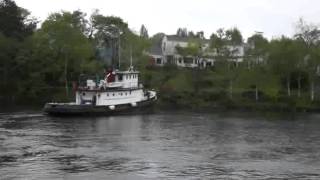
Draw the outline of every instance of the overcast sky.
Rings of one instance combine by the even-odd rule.
[[[101,14],[108,15],[118,16],[128,23],[130,28],[138,31],[143,23],[146,26],[150,36],[158,32],[163,32],[167,34],[174,34],[179,27],[184,27],[195,32],[202,30],[205,32],[205,36],[208,37],[219,28],[223,28],[238,27],[246,38],[256,31],[262,31],[267,38],[277,37],[283,34],[290,37],[294,32],[294,27],[299,18],[302,17],[307,21],[312,22],[316,24],[320,23],[320,0],[15,0],[18,5],[31,11],[33,16],[37,17],[38,19],[43,20],[51,13],[63,10],[71,11],[79,9],[90,15],[94,9],[99,9]]]

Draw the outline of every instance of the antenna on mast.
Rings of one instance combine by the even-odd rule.
[[[130,46],[130,68],[133,68],[132,61],[132,46]]]

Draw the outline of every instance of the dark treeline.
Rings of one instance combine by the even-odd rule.
[[[135,64],[138,64],[137,59],[145,59],[142,52],[149,46],[148,40],[135,35],[121,18],[110,16],[103,16],[97,10],[89,17],[84,13],[79,10],[72,12],[66,12],[64,11],[51,14],[42,24],[40,28],[37,28],[38,21],[31,16],[28,10],[18,7],[14,1],[10,0],[0,0],[0,102],[3,104],[19,104],[40,103],[53,100],[65,100],[71,96],[71,81],[77,81],[80,74],[103,74],[104,67],[111,66],[112,62],[118,66],[116,59],[118,59],[118,38],[120,34],[121,62],[122,67],[126,67],[130,58],[130,49],[132,49],[132,56]]]
[[[72,81],[77,81],[81,74],[101,75],[106,66],[117,65],[119,41],[120,36],[121,69],[127,68],[131,54],[135,65],[142,73],[142,80],[146,87],[157,89],[160,95],[160,102],[193,107],[209,107],[222,105],[231,106],[254,106],[261,105],[269,106],[316,107],[320,99],[319,90],[320,56],[320,32],[318,27],[301,20],[297,23],[295,36],[290,38],[285,36],[269,40],[258,33],[253,35],[246,40],[245,56],[243,61],[238,63],[232,61],[234,52],[228,46],[244,45],[244,41],[240,31],[236,28],[226,30],[220,29],[211,35],[209,51],[215,52],[215,64],[212,68],[202,69],[182,69],[172,66],[166,66],[162,68],[147,68],[148,58],[144,53],[156,39],[162,38],[160,33],[149,39],[146,27],[142,26],[139,36],[132,32],[120,17],[104,16],[97,11],[89,16],[79,10],[72,12],[59,12],[51,14],[37,29],[37,20],[33,18],[28,11],[18,6],[11,0],[0,0],[0,102],[4,104],[16,104],[41,103],[53,100],[66,100],[72,97]],[[177,49],[184,55],[203,56],[205,52],[198,51],[195,47],[191,46],[184,49]],[[189,33],[195,37],[194,33]]]

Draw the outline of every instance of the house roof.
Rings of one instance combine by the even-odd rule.
[[[161,43],[162,45],[162,38],[154,40],[153,39],[151,46],[149,50],[148,49],[149,54],[154,55],[162,56],[163,55],[162,48]]]
[[[161,45],[158,43],[153,43],[149,51],[150,54],[155,55],[162,55],[163,54],[162,51]]]
[[[199,40],[204,43],[208,43],[211,41],[208,39],[203,39],[196,37],[186,37],[175,35],[166,35],[167,39],[170,41],[186,42],[188,42],[194,40]]]

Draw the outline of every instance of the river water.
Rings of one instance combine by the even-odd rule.
[[[294,116],[256,115],[242,113],[210,113],[170,112],[162,112],[146,115],[134,115],[103,117],[81,117],[67,118],[49,117],[36,112],[30,113],[18,112],[20,113],[6,113],[0,114],[0,179],[159,179],[309,179],[320,179],[320,114],[302,114]]]

